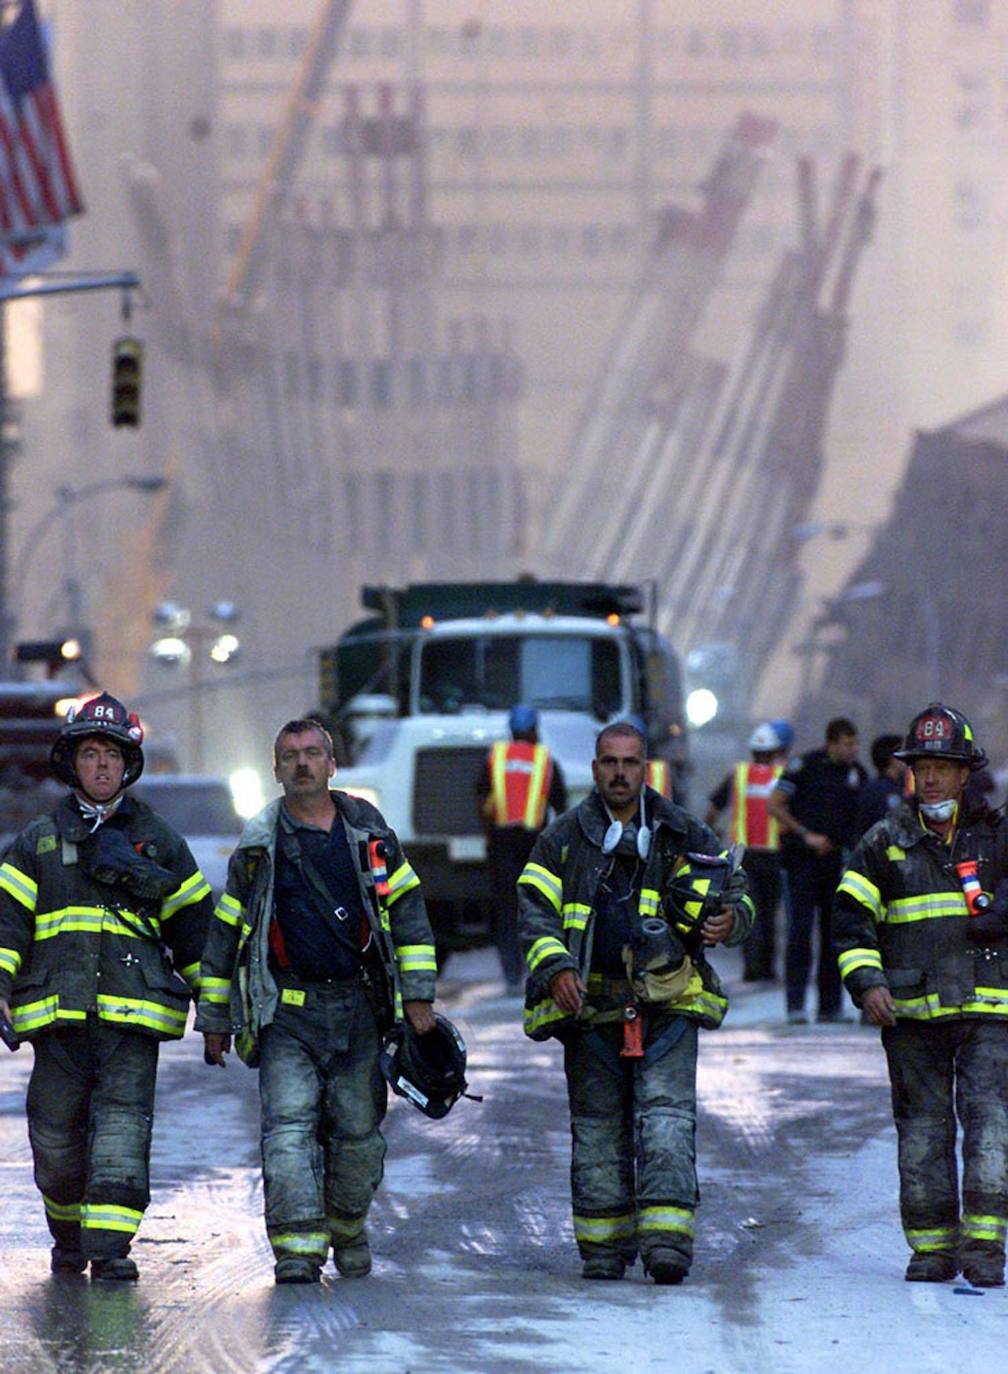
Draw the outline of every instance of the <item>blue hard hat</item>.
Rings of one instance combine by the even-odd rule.
[[[780,743],[780,747],[787,750],[793,744],[795,732],[791,723],[786,719],[773,719],[769,723],[776,734]]]
[[[533,707],[526,704],[518,704],[512,708],[509,717],[509,728],[512,734],[523,734],[535,730],[538,724],[538,711]]]

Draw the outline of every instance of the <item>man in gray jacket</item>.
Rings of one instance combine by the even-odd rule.
[[[336,770],[331,737],[316,721],[301,719],[284,724],[274,743],[274,774],[285,792],[248,823],[230,863],[228,879],[204,950],[197,1029],[204,1033],[206,1062],[223,1066],[235,1030],[240,1058],[259,1069],[266,1221],[278,1283],[317,1283],[331,1245],[336,1268],[345,1278],[367,1275],[372,1264],[364,1220],[383,1173],[385,1145],[380,1129],[386,1106],[386,1086],[379,1064],[383,1032],[395,1020],[405,1019],[419,1036],[434,1029],[435,948],[417,877],[381,815],[368,803],[328,786]]]

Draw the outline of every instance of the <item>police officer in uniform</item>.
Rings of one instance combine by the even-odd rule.
[[[145,804],[127,793],[143,770],[142,727],[117,699],[102,692],[69,718],[51,752],[52,772],[72,790],[54,812],[35,821],[14,841],[0,870],[0,1011],[11,1019],[18,1036],[33,1043],[35,1059],[27,1096],[28,1125],[35,1170],[53,1240],[52,1271],[81,1274],[90,1262],[93,1280],[131,1281],[139,1276],[129,1248],[149,1200],[149,1159],[159,1041],[182,1036],[212,905],[210,890],[183,839]]]
[[[493,932],[508,993],[521,993],[525,969],[518,942],[517,925],[518,910],[516,884],[536,840],[548,818],[561,814],[567,807],[567,793],[561,767],[546,745],[538,739],[538,712],[532,707],[521,703],[511,710],[509,718],[510,741],[497,741],[489,751],[477,785],[481,815],[487,837],[488,861],[493,892]]]
[[[812,959],[813,931],[818,923],[817,982],[818,999],[817,1020],[824,1022],[843,1020],[840,980],[831,949],[830,925],[833,897],[848,851],[855,843],[858,795],[868,776],[857,760],[858,738],[856,728],[847,718],[831,719],[825,732],[825,747],[792,760],[771,795],[767,806],[781,830],[781,862],[786,873],[789,897],[785,971],[787,1017],[790,1024],[806,1024],[805,999]]]
[[[1005,1235],[1008,1224],[1008,892],[1004,883],[1008,843],[1004,818],[981,802],[971,809],[964,801],[967,779],[987,761],[964,714],[934,702],[912,719],[899,757],[910,764],[915,778],[915,795],[871,828],[857,846],[838,888],[834,912],[834,939],[844,983],[871,1023],[882,1028],[898,1142],[901,1219],[912,1254],[905,1276],[910,1281],[944,1281],[961,1271],[976,1286],[1000,1286],[1004,1280]],[[960,1198],[956,1152],[956,1117],[962,1129],[963,1178]]]
[[[238,1053],[249,1066],[259,1067],[266,1222],[278,1283],[317,1283],[331,1247],[336,1270],[346,1278],[370,1273],[371,1256],[365,1224],[369,1206],[381,1180],[386,1146],[380,1130],[388,1099],[379,1059],[384,1031],[404,1018],[421,1038],[434,1029],[435,949],[418,879],[379,811],[364,801],[328,786],[336,771],[332,740],[317,721],[299,718],[282,726],[274,745],[274,770],[284,793],[249,822],[230,862],[226,889],[216,909],[203,956],[197,1029],[204,1031],[206,1062],[223,1066],[235,1030]]]

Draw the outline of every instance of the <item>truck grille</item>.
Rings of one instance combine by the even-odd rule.
[[[485,745],[421,749],[416,756],[413,799],[413,831],[417,836],[430,835],[457,836],[482,834],[477,793],[477,781],[488,752]]]

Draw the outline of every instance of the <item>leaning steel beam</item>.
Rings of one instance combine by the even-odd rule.
[[[325,0],[312,31],[300,72],[274,140],[273,146],[260,180],[251,214],[246,222],[224,294],[224,304],[231,309],[246,303],[255,291],[263,269],[271,216],[282,204],[301,162],[330,66],[335,55],[350,6],[350,0]]]
[[[634,451],[648,426],[648,401],[659,369],[673,373],[678,360],[684,357],[754,189],[768,146],[777,131],[775,122],[748,114],[738,121],[702,190],[704,203],[696,214],[676,209],[669,214],[646,275],[629,307],[601,366],[576,430],[566,465],[568,481],[546,535],[544,553],[550,563],[570,569],[581,567],[597,552],[602,533],[597,516],[604,503],[609,519],[613,518],[612,499],[623,513],[645,494],[631,490],[613,473],[614,455]]]

